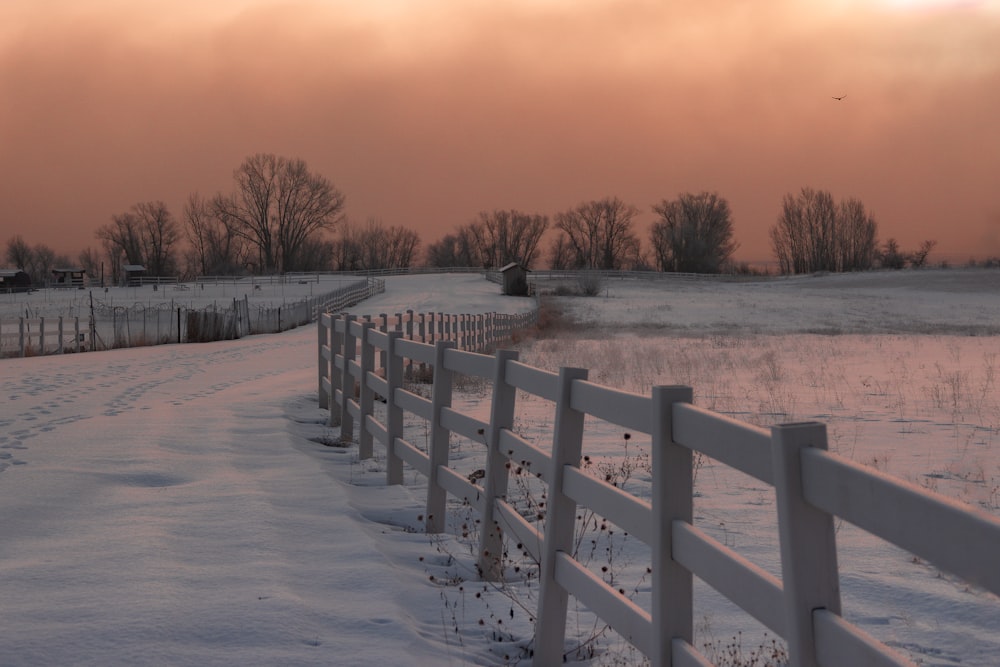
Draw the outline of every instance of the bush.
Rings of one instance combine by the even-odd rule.
[[[583,296],[596,296],[600,294],[603,288],[603,279],[599,274],[591,272],[584,272],[579,275],[577,279],[577,285],[579,289],[579,294]]]

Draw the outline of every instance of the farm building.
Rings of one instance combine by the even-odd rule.
[[[529,284],[527,278],[528,269],[522,265],[516,262],[511,262],[500,269],[502,276],[502,292],[504,295],[525,296],[529,294]]]
[[[29,275],[25,272],[19,269],[0,269],[0,292],[22,292],[31,290],[31,280]]]
[[[84,288],[85,270],[81,268],[56,268],[51,271],[53,276],[52,287]]]
[[[139,286],[142,282],[142,278],[146,275],[146,269],[143,265],[127,264],[123,266],[123,268],[125,279],[125,285],[129,287]]]

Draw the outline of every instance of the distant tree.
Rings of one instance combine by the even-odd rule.
[[[13,268],[17,268],[30,274],[34,267],[34,263],[35,259],[33,250],[27,242],[20,235],[16,235],[8,240],[6,252],[6,260]]]
[[[245,271],[247,260],[247,249],[245,240],[239,236],[218,216],[211,202],[200,195],[196,193],[189,196],[184,208],[185,233],[189,244],[188,271],[195,275],[239,275]]]
[[[6,259],[8,263],[28,274],[33,285],[44,285],[52,278],[51,271],[55,268],[70,268],[71,261],[64,255],[59,255],[51,248],[44,244],[29,245],[20,235],[16,235],[8,241],[6,252]]]
[[[259,270],[267,272],[294,271],[302,268],[306,246],[342,220],[345,197],[329,180],[310,171],[303,160],[280,157],[270,154],[257,154],[247,158],[234,173],[236,192],[228,196],[219,195],[212,200],[215,214],[234,233],[244,239],[256,250]]]
[[[877,248],[877,223],[859,200],[849,199],[837,206],[829,192],[803,188],[797,196],[785,195],[778,221],[770,230],[772,245],[781,273],[805,273],[819,271],[845,271],[866,270],[873,266]]]
[[[362,254],[360,238],[360,228],[348,221],[344,221],[338,228],[338,235],[332,244],[331,258],[333,269],[337,271],[362,271]]]
[[[640,260],[640,242],[633,229],[635,216],[640,212],[634,205],[627,204],[616,197],[609,197],[604,199],[582,203],[575,208],[556,215],[555,227],[560,232],[550,250],[550,264],[554,265],[557,260],[567,268],[612,270],[634,267]]]
[[[511,209],[505,210],[481,211],[475,220],[458,228],[454,233],[445,235],[440,241],[427,246],[427,263],[432,266],[472,266],[486,268],[499,268],[510,262],[517,262],[529,268],[538,259],[540,242],[549,225],[549,217],[538,214],[530,214]]]
[[[470,230],[475,238],[481,265],[485,268],[499,268],[511,262],[518,262],[529,269],[537,259],[541,240],[550,223],[547,216],[536,214],[529,214],[512,209],[506,210],[481,211],[475,222],[470,225]]]
[[[125,263],[143,265],[148,275],[161,276],[177,275],[179,269],[177,253],[177,245],[180,238],[179,226],[162,201],[137,203],[127,212],[112,216],[112,222],[98,229],[96,235],[102,242],[116,271],[121,269],[120,258],[124,257]]]
[[[885,242],[879,257],[881,266],[888,269],[901,269],[905,267],[906,261],[906,255],[902,252],[898,243],[895,238],[888,238]]]
[[[874,266],[877,256],[877,236],[878,226],[873,216],[858,199],[850,198],[841,202],[838,209],[837,236],[838,270],[843,271],[869,270]]]
[[[303,242],[297,253],[296,270],[303,271],[328,271],[333,270],[333,242],[318,235],[312,235]]]
[[[101,253],[94,248],[88,247],[79,253],[78,258],[78,266],[84,270],[89,277],[92,285],[99,285],[103,284],[103,261]]]
[[[177,258],[177,244],[180,238],[180,229],[178,224],[162,201],[138,203],[134,208],[139,222],[142,227],[142,236],[144,244],[144,261],[148,274],[158,276],[175,276],[179,270]]]
[[[426,264],[433,267],[480,267],[481,263],[477,248],[477,242],[470,227],[466,225],[460,227],[453,233],[446,234],[437,242],[428,244],[426,251]]]
[[[566,234],[559,234],[549,246],[549,265],[552,270],[568,270],[572,268],[576,258],[573,256],[571,245]]]
[[[938,243],[934,240],[926,240],[921,243],[919,248],[910,255],[910,265],[914,268],[921,268],[925,266],[927,261],[928,256],[933,249]]]
[[[733,240],[733,225],[728,201],[715,193],[703,192],[699,194],[684,193],[672,201],[664,200],[659,204],[653,206],[653,210],[660,218],[651,226],[650,238],[657,269],[664,271],[698,273],[719,273],[738,246]]]
[[[369,218],[365,227],[358,235],[360,250],[362,269],[367,270],[407,268],[412,265],[419,243],[419,235],[415,232],[400,226],[385,227],[380,220]]]
[[[894,238],[890,238],[883,245],[881,251],[877,253],[879,262],[882,267],[888,269],[904,269],[908,264],[913,268],[920,268],[926,265],[927,257],[936,245],[937,241],[927,240],[921,243],[917,251],[905,252]]]
[[[417,233],[404,227],[398,226],[386,227],[380,220],[370,217],[362,227],[346,222],[340,226],[340,234],[331,247],[332,262],[336,270],[353,271],[408,268],[414,264],[420,241]]]

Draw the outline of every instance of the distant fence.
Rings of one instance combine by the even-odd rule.
[[[87,347],[88,333],[86,327],[81,328],[80,317],[51,317],[49,318],[19,318],[15,320],[0,320],[0,353],[24,357],[30,354],[62,354],[66,352],[80,352]]]
[[[321,312],[346,308],[385,290],[384,280],[361,279],[321,295],[276,306],[253,306],[246,297],[202,308],[191,308],[170,303],[115,306],[90,297],[89,316],[24,318],[0,320],[0,357],[45,355],[173,343],[201,342],[234,339],[248,335],[280,332],[313,322]]]
[[[323,315],[319,323],[319,406],[329,409],[330,426],[340,425],[342,440],[353,441],[357,423],[360,458],[372,458],[376,442],[385,450],[387,484],[402,484],[404,462],[428,479],[425,530],[443,532],[447,495],[457,498],[479,513],[478,566],[486,579],[499,578],[503,533],[512,537],[541,564],[534,644],[534,664],[553,665],[563,661],[568,596],[573,596],[649,658],[652,666],[703,667],[710,664],[694,645],[693,576],[697,576],[787,641],[790,666],[913,665],[910,661],[844,619],[841,610],[835,519],[843,519],[965,580],[1000,596],[1000,519],[828,452],[826,426],[816,422],[780,425],[767,430],[691,405],[693,391],[687,387],[656,387],[648,397],[588,383],[586,368],[563,368],[556,374],[519,363],[516,351],[502,350],[490,355],[460,350],[455,340],[411,341],[399,327],[385,329],[371,319]],[[775,488],[782,572],[779,579],[693,525],[694,452],[700,452]],[[651,547],[651,600],[648,609],[632,601],[571,555],[577,506],[587,507]],[[652,499],[647,502],[581,470],[586,416],[651,436]],[[514,432],[515,400],[520,391],[553,403],[552,449],[545,452]],[[548,486],[544,531],[507,501],[510,467],[527,466]],[[451,408],[454,374],[486,379],[494,385],[489,422]],[[452,433],[485,445],[486,473],[477,484],[449,466],[449,439]],[[424,398],[403,387],[404,366],[415,362],[433,369],[431,398]],[[430,433],[426,453],[403,438],[404,412],[426,419]],[[385,398],[384,421],[378,421],[373,409],[376,395]]]

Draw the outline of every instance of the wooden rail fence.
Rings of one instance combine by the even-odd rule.
[[[16,356],[41,355],[51,353],[62,354],[66,352],[79,352],[87,347],[87,341],[90,337],[89,327],[81,329],[79,317],[66,318],[60,317],[19,318],[15,320],[0,321],[0,356]]]
[[[852,665],[897,666],[914,664],[842,617],[834,519],[841,518],[967,581],[1000,596],[1000,519],[828,452],[826,426],[816,422],[779,425],[766,430],[692,405],[691,388],[660,385],[648,397],[589,383],[586,368],[563,368],[557,374],[519,363],[516,351],[500,350],[491,355],[469,351],[496,344],[504,329],[490,333],[476,327],[474,336],[428,336],[428,329],[411,329],[413,314],[392,320],[324,314],[319,321],[319,400],[345,440],[354,441],[354,425],[359,425],[359,457],[373,457],[375,442],[385,449],[387,484],[402,484],[405,463],[427,478],[426,531],[442,532],[448,494],[463,501],[480,513],[479,568],[485,578],[497,579],[503,534],[513,537],[541,563],[534,647],[535,665],[560,665],[563,657],[568,595],[575,597],[646,656],[654,667],[703,667],[710,664],[694,645],[693,576],[699,577],[788,642],[789,665],[806,667]],[[693,452],[700,452],[775,488],[782,575],[777,578],[696,527],[693,522]],[[652,587],[648,609],[628,599],[571,555],[577,507],[587,507],[650,546]],[[647,502],[580,470],[586,415],[651,436],[652,496]],[[541,531],[506,501],[510,464],[530,465],[548,487],[547,516]],[[554,403],[552,448],[544,451],[513,431],[517,392],[525,392]],[[452,408],[452,384],[455,373],[489,380],[493,386],[489,422],[474,418]],[[477,484],[448,466],[450,433],[486,444],[486,474]],[[403,387],[404,366],[415,362],[433,369],[431,398],[424,398]],[[403,438],[404,411],[427,420],[431,435],[426,453]],[[383,422],[373,411],[375,395],[387,398]]]

